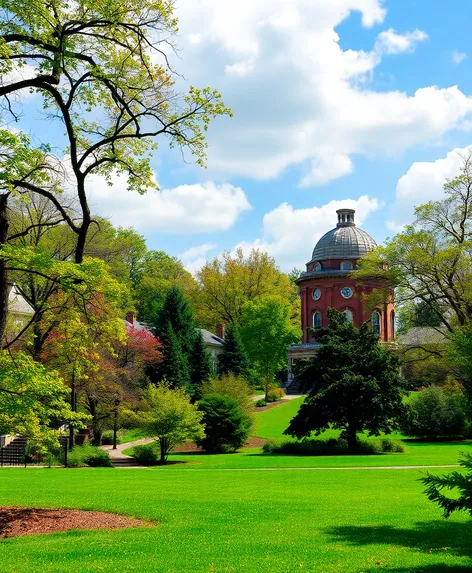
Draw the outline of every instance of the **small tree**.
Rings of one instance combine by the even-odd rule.
[[[212,373],[212,367],[211,356],[204,342],[202,334],[198,330],[195,340],[192,354],[189,357],[189,365],[191,373],[190,375],[194,399],[199,399],[202,394],[202,385],[207,381],[208,381]]]
[[[197,406],[192,404],[186,392],[181,388],[171,389],[169,385],[165,382],[156,387],[152,385],[147,388],[143,395],[143,411],[135,416],[136,424],[146,430],[148,434],[155,437],[159,444],[160,452],[160,462],[165,465],[168,455],[174,447],[187,441],[197,441],[204,436],[202,421],[203,414],[197,410]]]
[[[427,486],[425,493],[430,500],[438,504],[444,512],[444,517],[447,518],[455,511],[467,511],[472,517],[472,456],[468,453],[463,455],[458,464],[468,473],[460,473],[456,471],[444,476],[436,476],[426,472],[425,477],[419,479]],[[453,498],[449,498],[442,493],[443,490],[455,491],[457,495]]]
[[[173,286],[169,290],[164,301],[163,307],[156,317],[153,327],[154,333],[160,337],[164,334],[167,328],[168,324],[170,324],[180,344],[182,350],[185,356],[189,356],[193,351],[196,335],[195,323],[192,310],[178,287]]]
[[[347,438],[349,450],[356,451],[358,432],[368,431],[370,435],[378,435],[382,432],[389,434],[397,425],[397,420],[403,411],[402,399],[406,393],[405,382],[399,373],[400,359],[378,343],[378,336],[368,323],[358,328],[346,320],[344,314],[329,308],[328,313],[329,329],[318,329],[314,331],[315,340],[322,345],[314,358],[310,360],[302,373],[302,379],[306,387],[310,388],[310,393],[284,433],[299,438],[307,436],[313,431],[318,435],[328,428],[341,429],[343,437]]]
[[[162,355],[163,359],[162,364],[159,368],[159,372],[160,380],[166,379],[171,388],[182,388],[189,392],[191,391],[190,375],[187,361],[185,356],[182,351],[181,345],[169,321],[166,327],[162,332],[160,340],[163,345]]]
[[[230,396],[236,400],[242,412],[253,419],[254,402],[252,399],[252,391],[247,381],[242,376],[238,376],[233,373],[229,373],[217,378],[213,378],[204,383],[202,387],[202,393],[203,397],[214,394]]]
[[[248,437],[252,423],[251,419],[241,411],[236,399],[229,396],[212,394],[207,396],[199,402],[198,407],[199,411],[203,413],[203,422],[205,426],[204,437],[197,439],[197,444],[201,446],[207,451],[213,453],[235,451],[239,448],[244,445]]]
[[[228,324],[226,329],[223,350],[218,358],[218,370],[221,375],[229,373],[233,373],[236,375],[240,375],[249,380],[249,364],[246,352],[236,327],[232,324]]]

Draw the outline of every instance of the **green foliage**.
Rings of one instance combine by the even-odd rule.
[[[199,411],[203,413],[203,421],[205,428],[203,437],[197,440],[197,444],[203,447],[209,453],[229,452],[234,451],[243,446],[248,438],[252,422],[250,418],[240,410],[237,400],[230,396],[213,394],[208,395],[199,402],[198,407]]]
[[[82,446],[75,446],[72,451],[68,453],[67,462],[68,467],[80,467],[84,466],[95,467],[113,467],[109,456],[107,452],[98,447],[87,445]]]
[[[267,405],[267,403],[265,399],[260,399],[256,401],[255,404],[256,407],[263,407]]]
[[[163,360],[158,370],[160,380],[166,380],[171,388],[181,388],[190,393],[192,392],[191,386],[190,375],[187,358],[184,354],[179,340],[174,332],[170,321],[160,334],[160,341],[163,345],[162,356]]]
[[[185,355],[189,356],[194,347],[196,335],[196,328],[192,310],[179,288],[172,286],[167,293],[162,309],[157,316],[153,325],[153,331],[156,336],[161,337],[166,331],[170,323],[173,331],[176,336]]]
[[[308,439],[300,441],[276,439],[272,438],[263,445],[263,449],[264,453],[313,456],[344,455],[351,454],[346,440],[334,438],[318,439]],[[384,453],[403,453],[406,451],[404,446],[400,441],[384,438],[380,440],[368,440],[358,439],[356,450],[356,454],[361,455],[368,455]]]
[[[467,511],[472,518],[472,455],[464,453],[459,461],[459,465],[466,471],[466,473],[455,471],[450,474],[443,476],[436,476],[426,472],[425,477],[421,478],[422,483],[427,486],[425,493],[430,501],[437,503],[444,513],[444,517],[447,518],[455,511]],[[444,494],[444,490],[456,493],[452,499]]]
[[[464,397],[456,392],[452,392],[440,387],[430,387],[424,389],[411,398],[406,406],[406,411],[400,428],[403,434],[420,438],[433,439],[440,437],[455,437],[463,435],[467,432],[468,426],[465,410]]]
[[[160,451],[160,462],[165,464],[169,452],[177,445],[190,441],[195,441],[203,437],[202,413],[198,411],[196,405],[191,404],[187,393],[181,388],[171,389],[168,383],[163,383],[158,386],[149,386],[143,394],[143,410],[133,416],[137,426],[142,428],[148,435],[158,438]]]
[[[75,427],[82,427],[87,416],[77,414],[71,411],[68,401],[69,391],[56,372],[48,372],[44,366],[36,362],[29,356],[21,352],[10,355],[7,351],[0,351],[0,434],[13,434],[20,433],[28,437],[53,444],[57,444],[58,433],[48,427],[51,422],[56,420],[73,422]]]
[[[230,396],[237,401],[240,409],[243,413],[250,417],[252,417],[253,406],[252,391],[248,383],[243,377],[231,372],[223,375],[219,378],[213,378],[203,384],[202,389],[202,393],[203,397],[214,394]]]
[[[457,380],[461,382],[463,389],[468,401],[468,411],[470,419],[472,420],[472,329],[468,327],[455,333],[446,351],[446,356],[448,364]]]
[[[240,337],[239,332],[236,326],[230,323],[226,327],[224,343],[222,352],[218,355],[218,372],[222,375],[232,373],[235,375],[244,377],[247,381],[250,377],[249,370],[249,364],[246,351]]]
[[[249,358],[251,365],[260,379],[264,380],[265,394],[267,399],[270,386],[274,383],[275,375],[283,369],[286,369],[287,359],[287,348],[299,340],[300,329],[292,324],[290,303],[279,296],[274,295],[260,298],[254,301],[250,301],[244,306],[243,315],[243,325],[241,329],[241,337]]]
[[[113,430],[106,430],[102,433],[102,437],[101,441],[102,445],[112,445],[113,443],[113,439],[114,435]],[[122,442],[121,434],[122,433],[118,432],[116,442],[117,444],[121,444]]]
[[[298,438],[309,436],[312,431],[317,435],[329,428],[342,429],[342,437],[347,439],[351,450],[355,452],[357,444],[356,437],[357,432],[367,431],[371,435],[391,432],[396,425],[395,421],[403,412],[402,400],[406,393],[405,382],[399,373],[400,360],[394,354],[379,344],[377,335],[367,323],[359,328],[346,321],[343,313],[328,309],[329,328],[314,331],[315,340],[322,345],[316,355],[308,362],[301,375],[305,386],[310,392],[297,414],[291,421],[285,433]]]
[[[189,357],[190,376],[194,398],[199,399],[202,394],[202,385],[209,380],[213,372],[211,355],[207,348],[202,335],[198,329],[197,331],[194,343],[193,350]]]
[[[151,444],[141,444],[134,447],[131,455],[140,465],[147,466],[157,465],[159,462],[159,457],[157,451],[157,443]]]
[[[285,395],[285,391],[281,388],[274,388],[268,391],[266,401],[269,402],[273,402],[280,401]]]

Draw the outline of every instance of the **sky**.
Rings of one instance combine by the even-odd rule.
[[[336,210],[342,206],[356,209],[356,220],[379,244],[413,220],[414,206],[441,197],[444,180],[456,176],[460,167],[460,152],[472,144],[472,42],[468,25],[472,19],[472,2],[425,0],[176,0],[176,13],[179,19],[178,53],[169,57],[182,77],[178,88],[211,86],[219,90],[235,117],[218,118],[209,128],[207,169],[201,168],[162,145],[153,158],[153,167],[160,189],[140,196],[126,191],[126,180],[116,177],[111,188],[98,176],[88,182],[93,209],[117,225],[131,226],[147,238],[148,247],[178,256],[192,273],[224,250],[260,248],[269,252],[284,271],[305,266],[318,239],[336,225]],[[28,129],[38,129],[30,115]]]

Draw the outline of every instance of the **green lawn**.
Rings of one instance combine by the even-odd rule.
[[[0,502],[5,505],[82,508],[118,512],[159,521],[158,527],[138,530],[76,532],[2,540],[0,544],[1,573],[44,572],[69,573],[102,572],[168,572],[199,573],[260,572],[287,573],[302,571],[321,573],[370,573],[376,571],[423,573],[466,572],[472,569],[472,521],[465,516],[455,516],[447,521],[441,518],[439,510],[422,495],[422,488],[415,470],[235,471],[183,471],[175,468],[154,470],[78,469],[5,469],[1,471]]]

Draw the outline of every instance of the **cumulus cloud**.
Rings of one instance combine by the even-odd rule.
[[[388,224],[389,228],[396,232],[400,231],[404,225],[412,222],[414,218],[414,208],[427,202],[437,200],[444,197],[443,185],[447,179],[452,179],[459,174],[462,163],[462,155],[468,152],[468,148],[457,148],[447,153],[446,157],[430,162],[414,162],[407,172],[398,181],[396,188],[396,199],[391,208]]]
[[[219,184],[209,181],[203,183],[182,185],[160,191],[151,190],[143,195],[126,191],[126,178],[118,175],[113,176],[113,186],[109,186],[102,177],[93,175],[88,180],[88,189],[92,208],[95,213],[108,217],[117,225],[131,226],[140,231],[156,231],[179,234],[224,231],[232,227],[243,212],[250,210],[251,206],[243,190],[228,183]]]
[[[459,64],[463,61],[468,58],[467,54],[463,52],[453,51],[452,54],[452,59],[455,64]]]
[[[296,209],[287,203],[283,203],[265,215],[263,219],[263,235],[254,242],[241,242],[235,248],[241,247],[245,252],[249,252],[252,247],[267,251],[276,261],[283,270],[288,271],[295,267],[304,268],[305,263],[310,260],[312,249],[321,236],[337,224],[336,210],[340,208],[351,208],[356,210],[355,219],[358,226],[362,225],[368,216],[380,207],[378,200],[367,196],[361,196],[357,199],[334,200],[322,206],[303,209]]]
[[[179,256],[188,271],[194,274],[205,264],[207,259],[206,256],[208,253],[216,248],[216,244],[210,243],[207,243],[190,248],[183,253]]]
[[[381,29],[386,12],[380,0],[240,0],[180,0],[177,9],[184,41],[178,67],[192,84],[216,86],[223,94],[225,102],[233,108],[236,118],[218,120],[210,131],[209,168],[226,176],[237,175],[260,179],[275,178],[288,168],[299,167],[302,173],[300,181],[303,186],[323,184],[349,173],[355,168],[354,155],[390,155],[400,153],[417,144],[437,144],[448,130],[464,126],[472,114],[472,99],[455,87],[419,86],[415,93],[375,91],[371,79],[384,58],[412,52],[427,38],[426,31]],[[379,26],[377,37],[370,50],[341,49],[336,29],[354,10],[361,13],[363,26]],[[199,43],[184,40],[193,34],[199,34]]]

